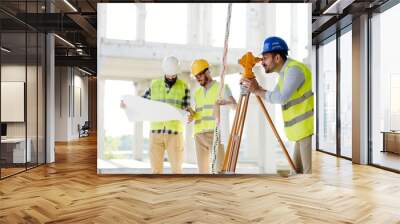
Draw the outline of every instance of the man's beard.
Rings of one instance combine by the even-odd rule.
[[[205,76],[204,79],[205,80],[201,83],[199,84],[204,87],[208,84],[209,80],[209,77]]]
[[[165,78],[165,82],[168,86],[170,88],[174,85],[177,79],[177,77],[170,79],[169,80],[166,76]]]
[[[265,66],[264,69],[266,73],[270,73],[274,72],[274,65],[271,67],[269,67]]]

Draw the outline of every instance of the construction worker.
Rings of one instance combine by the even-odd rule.
[[[263,98],[268,102],[275,104],[281,104],[284,123],[284,127],[285,133],[288,139],[295,142],[294,161],[299,173],[311,173],[312,167],[312,136],[314,132],[314,99],[312,89],[312,75],[308,67],[304,64],[288,57],[288,46],[282,38],[276,37],[270,37],[265,39],[262,54],[262,64],[266,73],[279,72],[279,78],[278,83],[273,91],[266,90],[259,85],[256,79],[242,79],[241,82],[251,92]]]
[[[195,113],[189,115],[189,122],[194,121],[194,129],[197,161],[199,173],[209,173],[209,165],[211,161],[209,161],[211,149],[213,142],[214,132],[216,125],[214,114],[214,105],[231,105],[232,107],[236,107],[236,102],[232,95],[231,91],[227,85],[224,86],[224,95],[223,99],[218,99],[218,95],[220,87],[220,83],[213,80],[211,76],[209,63],[203,59],[199,59],[192,62],[191,71],[195,77],[200,86],[195,92],[194,98],[195,102]],[[217,169],[219,172],[222,168],[224,155],[223,145],[219,145],[217,153]]]
[[[178,174],[182,173],[183,151],[183,125],[181,121],[175,120],[169,120],[171,121],[151,122],[150,131],[150,159],[152,171],[155,174],[159,174],[163,173],[164,150],[166,150],[173,174]],[[179,62],[177,58],[173,56],[163,58],[162,67],[164,78],[152,80],[150,88],[146,90],[143,96],[145,98],[166,103],[180,109],[187,110],[190,105],[190,91],[186,83],[178,78],[177,75],[179,72]]]

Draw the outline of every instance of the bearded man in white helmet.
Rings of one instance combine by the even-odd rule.
[[[183,140],[183,125],[181,121],[177,120],[167,120],[169,121],[151,122],[150,132],[150,159],[152,171],[153,174],[163,174],[163,168],[164,152],[167,151],[168,159],[170,163],[172,173],[177,174],[182,173],[182,165],[184,153]],[[179,67],[179,60],[173,56],[168,56],[163,59],[162,64],[162,69],[164,74],[163,78],[152,80],[150,88],[148,88],[143,96],[145,98],[166,103],[180,109],[187,110],[190,106],[190,91],[186,83],[182,80],[178,79]],[[121,102],[121,107],[124,107],[123,102]]]

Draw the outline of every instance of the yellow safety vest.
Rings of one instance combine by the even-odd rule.
[[[314,98],[312,90],[312,75],[310,71],[307,66],[299,62],[292,59],[287,59],[289,60],[285,69],[284,72],[283,78],[279,77],[278,85],[281,92],[283,88],[283,83],[287,75],[288,69],[294,67],[298,68],[303,73],[305,78],[304,82],[297,90],[293,92],[291,96],[282,106],[282,110],[284,123],[284,127],[287,138],[292,141],[297,141],[309,136],[314,133]]]
[[[215,119],[213,115],[213,109],[216,102],[218,98],[218,92],[220,84],[214,80],[211,86],[205,93],[205,88],[203,87],[198,88],[195,93],[196,114],[194,117],[194,132],[195,134],[214,131],[216,126]]]
[[[153,100],[162,102],[167,103],[177,108],[182,109],[182,103],[185,96],[185,91],[188,87],[184,81],[178,79],[168,92],[166,86],[165,88],[165,83],[164,79],[158,79],[152,81],[151,86],[151,100]],[[178,132],[182,134],[183,128],[182,122],[178,120],[170,120],[172,121],[151,122],[150,130],[162,130],[164,129]],[[162,111],[159,112],[162,113]]]

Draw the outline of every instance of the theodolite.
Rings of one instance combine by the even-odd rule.
[[[244,125],[246,117],[247,110],[250,93],[247,88],[241,85],[241,93],[236,111],[234,120],[229,138],[222,171],[224,173],[235,173],[239,152]],[[256,78],[252,70],[255,65],[262,60],[262,58],[256,57],[250,52],[246,52],[238,62],[244,69],[242,74],[242,78],[252,79]],[[257,96],[256,97],[259,104],[281,147],[290,165],[293,170],[297,171],[297,170],[282,140],[278,133],[274,124],[267,110],[261,97]]]

